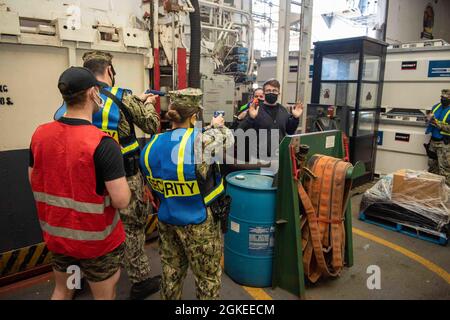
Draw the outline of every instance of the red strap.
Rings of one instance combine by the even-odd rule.
[[[343,223],[351,185],[346,179],[346,173],[351,164],[335,158],[320,155],[313,157],[310,161],[310,170],[318,177],[314,179],[306,179],[306,190],[299,181],[298,186],[298,193],[304,208],[305,216],[301,218],[302,238],[303,260],[305,273],[310,281],[314,283],[321,277],[338,276],[343,267],[345,243],[345,231]]]

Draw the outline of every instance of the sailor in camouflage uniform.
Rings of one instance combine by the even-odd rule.
[[[224,193],[223,183],[218,166],[214,161],[214,155],[235,144],[232,132],[224,126],[224,120],[222,116],[212,119],[211,125],[204,130],[194,127],[201,109],[200,105],[202,94],[201,89],[187,89],[169,92],[171,102],[167,116],[172,123],[172,130],[165,133],[154,136],[143,150],[141,156],[141,167],[155,195],[160,199],[161,203],[158,214],[160,242],[160,253],[163,273],[161,291],[161,299],[181,299],[183,283],[189,265],[195,277],[196,294],[198,299],[218,299],[221,282],[221,269],[220,262],[222,250],[220,227],[210,208]]]
[[[429,172],[441,175],[446,177],[446,182],[450,187],[450,89],[443,89],[441,95],[441,102],[432,107],[429,124],[426,133],[431,133],[431,139],[428,152],[429,158]]]
[[[159,117],[155,110],[155,97],[150,94],[143,94],[139,96],[132,94],[131,90],[115,87],[115,72],[112,62],[113,55],[105,52],[94,51],[85,53],[83,57],[84,66],[93,72],[102,86],[100,92],[105,102],[103,110],[93,116],[93,124],[114,137],[121,144],[127,175],[127,179],[132,195],[129,207],[120,211],[121,219],[124,225],[126,234],[125,249],[125,255],[123,263],[132,284],[130,299],[142,299],[159,290],[161,276],[150,277],[150,262],[144,248],[145,242],[145,230],[148,214],[152,213],[150,202],[144,200],[144,188],[145,184],[139,168],[140,149],[134,129],[134,125],[138,126],[142,131],[148,134],[157,133],[160,122]]]

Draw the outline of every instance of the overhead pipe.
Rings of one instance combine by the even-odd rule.
[[[226,32],[238,33],[242,32],[240,30],[232,29],[221,28],[219,27],[210,26],[202,24],[202,29],[210,30],[214,30]]]
[[[223,5],[211,2],[210,1],[198,0],[198,3],[203,6],[209,7],[217,9],[221,9],[225,11],[242,14],[243,15],[249,16],[251,15],[247,12],[243,10],[238,9],[234,7]]]
[[[20,26],[20,32],[23,33],[34,34],[49,35],[53,36],[56,35],[56,28],[52,26],[43,25],[39,25],[36,27],[34,27]]]

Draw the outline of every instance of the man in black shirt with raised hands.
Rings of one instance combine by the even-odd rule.
[[[240,124],[238,128],[246,131],[253,128],[258,136],[257,151],[258,158],[261,158],[264,148],[268,148],[266,155],[270,157],[272,152],[271,144],[272,130],[278,130],[279,141],[275,141],[277,148],[282,139],[287,135],[294,135],[299,125],[299,120],[303,112],[304,107],[302,103],[297,103],[292,109],[292,115],[287,111],[285,107],[278,103],[278,97],[280,93],[280,83],[275,79],[270,79],[264,83],[263,88],[265,98],[264,102],[257,105],[253,103],[250,105],[247,116]],[[267,134],[267,146],[264,146],[261,140],[264,134]],[[260,130],[267,130],[267,133],[262,132]]]

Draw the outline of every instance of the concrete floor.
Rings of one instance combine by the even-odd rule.
[[[445,247],[410,237],[359,221],[358,214],[361,196],[356,196],[352,198],[353,210],[353,227],[378,237],[409,250],[433,263],[443,269],[440,276],[416,261],[401,253],[378,243],[355,234],[353,235],[354,245],[354,267],[344,270],[340,278],[333,280],[322,281],[317,284],[307,288],[306,299],[437,299],[450,300],[450,285],[449,281],[450,265],[450,246]],[[49,299],[53,286],[50,274],[33,280],[21,282],[8,287],[0,288],[0,299]],[[281,289],[274,290],[267,288],[257,294],[250,293],[243,287],[233,282],[227,275],[223,274],[222,280],[221,299],[226,300],[231,299],[235,300],[254,299],[260,297],[285,300],[297,299],[297,297]],[[366,273],[367,267],[375,264],[381,268],[381,290],[369,290],[366,285],[367,279],[370,275]],[[153,274],[160,274],[161,268],[158,253],[157,242],[147,245],[147,252],[151,258]],[[118,286],[118,299],[127,299],[130,286],[126,273],[122,271],[122,276]],[[195,299],[195,293],[193,275],[189,273],[185,281],[183,299]],[[76,299],[92,299],[88,290]],[[147,299],[151,300],[159,299],[159,294],[154,294]]]

